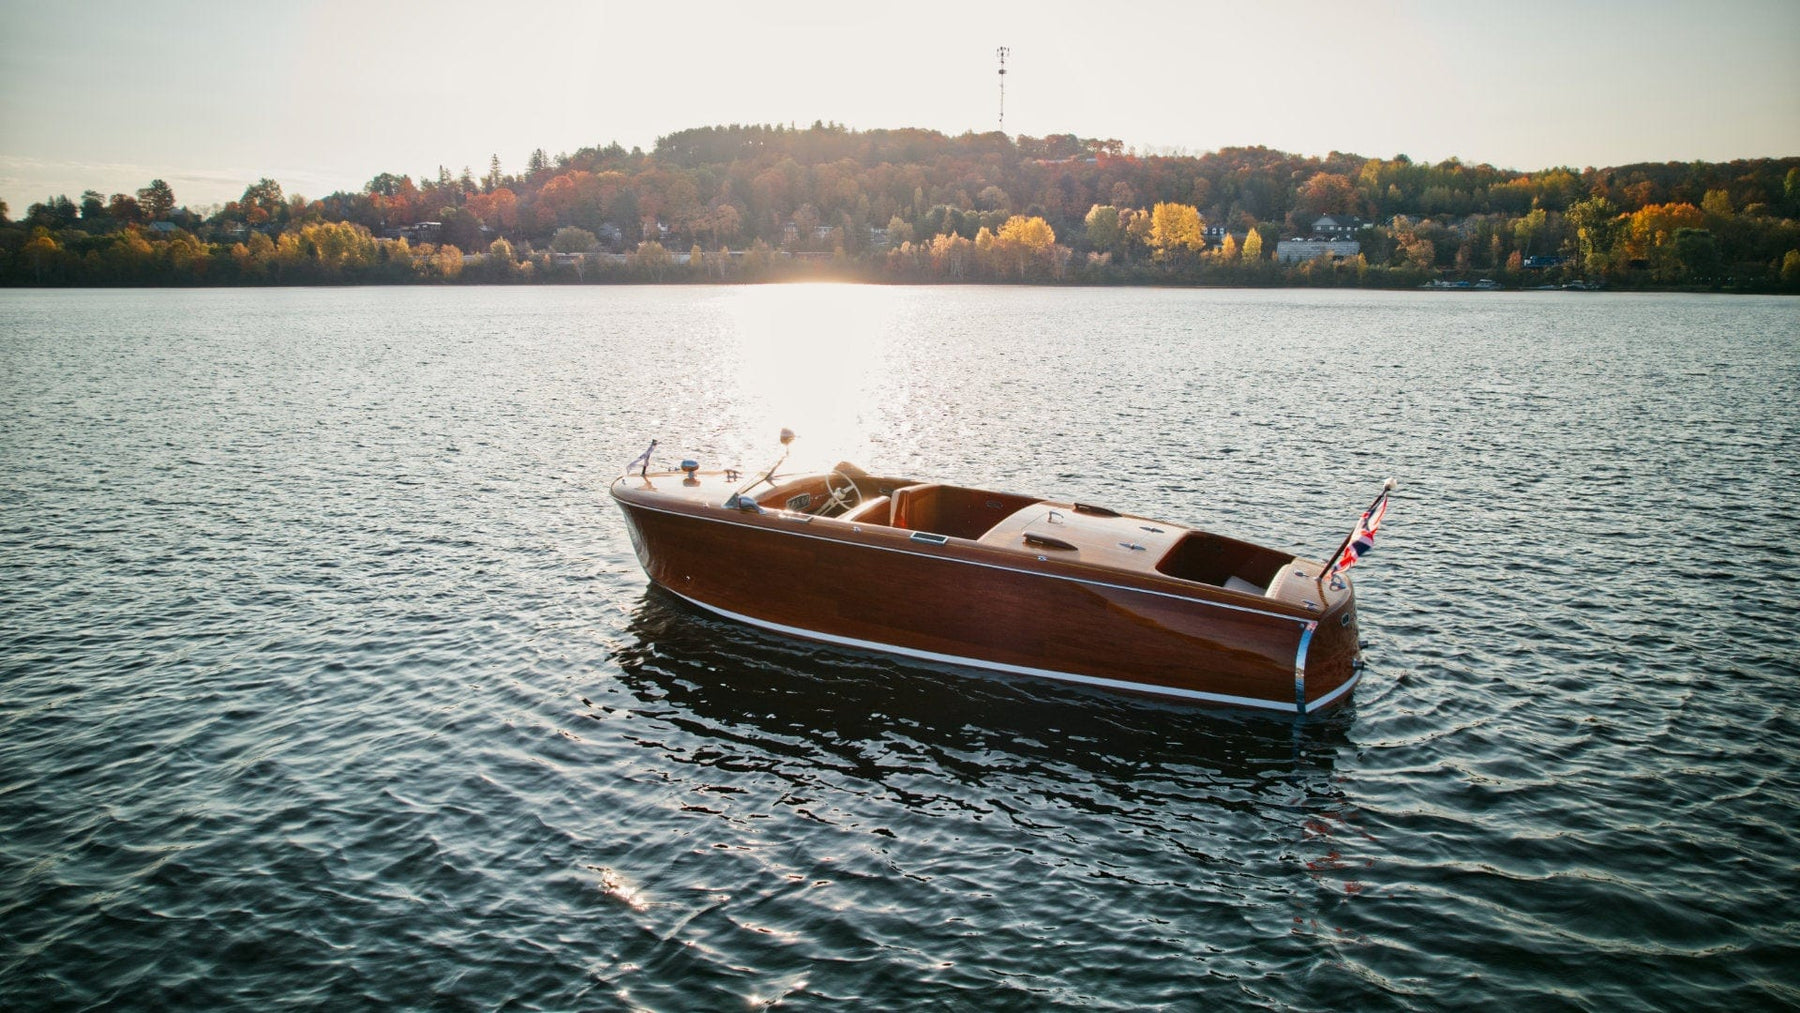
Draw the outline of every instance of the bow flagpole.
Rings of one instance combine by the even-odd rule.
[[[1397,485],[1396,480],[1390,477],[1384,482],[1382,491],[1362,514],[1357,525],[1328,560],[1317,580],[1323,593],[1323,583],[1329,577],[1333,577],[1356,563],[1364,555],[1372,551],[1374,538],[1385,515],[1389,494]]]
[[[626,465],[625,470],[627,475],[633,466],[641,466],[640,476],[647,479],[647,469],[653,452],[658,444],[657,440],[653,439],[645,451]]]

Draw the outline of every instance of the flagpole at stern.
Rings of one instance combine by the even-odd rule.
[[[1327,577],[1334,576],[1338,570],[1338,563],[1344,551],[1362,530],[1361,518],[1368,516],[1397,485],[1396,479],[1390,477],[1384,482],[1382,491],[1359,516],[1359,522],[1340,544],[1338,548],[1328,559],[1316,580],[1322,600],[1324,595],[1324,583]]]

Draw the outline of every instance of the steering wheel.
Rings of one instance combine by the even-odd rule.
[[[834,516],[849,511],[862,502],[862,496],[855,482],[841,472],[834,469],[827,474],[825,482],[826,501],[817,512],[820,516]],[[838,480],[842,481],[842,485],[837,484]]]

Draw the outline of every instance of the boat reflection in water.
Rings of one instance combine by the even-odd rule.
[[[643,469],[611,484],[639,560],[652,581],[716,615],[808,640],[1197,703],[1303,715],[1347,702],[1362,671],[1353,591],[1341,574],[1326,579],[1326,564],[1199,529],[1125,514],[1103,507],[866,473],[847,462],[812,474],[777,474],[787,455],[754,480],[733,470],[703,471],[691,460],[678,472],[649,472],[647,450]]]
[[[632,608],[626,639],[612,654],[636,707],[656,712],[726,748],[736,741],[782,767],[789,760],[808,771],[823,763],[881,783],[895,764],[906,767],[921,761],[980,780],[1001,772],[1061,771],[1059,784],[1069,772],[1108,773],[1109,793],[1130,795],[1140,783],[1147,797],[1167,789],[1143,777],[1162,771],[1188,784],[1221,783],[1234,786],[1214,803],[1236,798],[1243,788],[1299,778],[1309,786],[1302,794],[1335,797],[1331,774],[1350,719],[1345,709],[1302,724],[1269,722],[1239,710],[1209,710],[1026,677],[965,671],[952,678],[944,666],[858,650],[820,651],[803,640],[763,632],[714,616],[653,585]]]

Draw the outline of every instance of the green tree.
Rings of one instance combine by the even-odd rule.
[[[1603,196],[1576,202],[1569,207],[1566,217],[1575,230],[1578,266],[1586,274],[1597,275],[1605,272],[1620,225],[1618,211],[1611,202]]]
[[[635,272],[652,280],[660,280],[674,260],[666,249],[658,241],[641,242],[636,250],[628,256],[628,266]]]
[[[160,179],[153,179],[148,186],[137,191],[138,203],[147,220],[152,222],[166,219],[175,206],[175,196],[167,183]]]
[[[1119,249],[1124,236],[1119,209],[1111,205],[1094,204],[1083,220],[1089,247],[1097,252],[1111,252]]]
[[[550,246],[555,252],[567,254],[591,252],[598,247],[598,241],[594,233],[576,227],[569,226],[557,229]]]
[[[438,217],[442,227],[440,235],[442,242],[456,246],[460,249],[477,250],[481,248],[483,223],[478,216],[464,208],[449,206],[440,209]]]
[[[489,245],[483,266],[487,275],[497,279],[510,278],[518,268],[514,248],[503,238],[497,238]]]
[[[1680,264],[1685,280],[1704,281],[1716,281],[1721,264],[1719,249],[1716,236],[1708,229],[1680,227],[1675,230],[1671,240],[1675,260]]]
[[[383,172],[372,179],[365,185],[365,192],[391,198],[400,193],[402,189],[404,177],[387,172]]]

